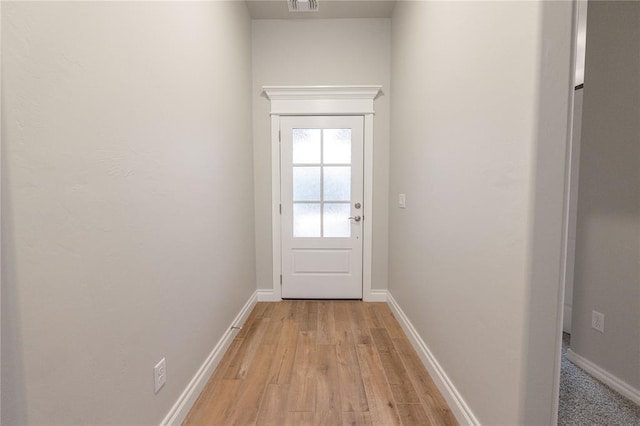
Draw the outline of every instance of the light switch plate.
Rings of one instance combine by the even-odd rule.
[[[404,194],[399,194],[398,201],[399,207],[402,208],[406,208],[406,195]]]

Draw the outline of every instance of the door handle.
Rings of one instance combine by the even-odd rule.
[[[350,220],[354,220],[356,222],[360,222],[361,220],[361,216],[357,215],[358,216],[352,217],[347,218]]]

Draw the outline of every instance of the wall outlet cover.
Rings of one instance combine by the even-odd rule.
[[[604,314],[601,313],[597,311],[593,310],[592,313],[592,328],[603,333],[604,333],[604,322],[605,318]]]
[[[158,393],[161,388],[163,387],[166,382],[166,361],[163,357],[156,365],[154,368],[154,377],[155,393]]]

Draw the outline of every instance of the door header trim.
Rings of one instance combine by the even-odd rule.
[[[374,114],[373,100],[381,93],[382,85],[367,85],[365,86],[263,86],[263,92],[271,102],[271,115],[361,115]]]

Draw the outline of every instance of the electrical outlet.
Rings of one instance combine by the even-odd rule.
[[[163,359],[159,361],[154,368],[154,373],[155,393],[158,393],[161,388],[162,388],[166,381],[166,362],[164,357]]]
[[[604,324],[605,318],[604,314],[601,313],[594,310],[592,312],[592,328],[603,333],[604,333]]]

